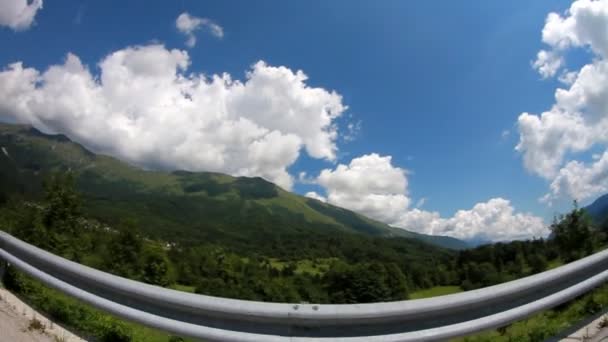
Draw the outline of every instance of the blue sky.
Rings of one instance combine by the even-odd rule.
[[[4,68],[17,61],[42,73],[50,66],[64,63],[68,52],[74,54],[96,79],[101,77],[100,61],[117,51],[131,47],[161,44],[168,50],[175,49],[187,52],[190,64],[184,74],[230,74],[232,79],[247,80],[246,72],[261,59],[269,66],[284,66],[294,72],[301,70],[307,75],[306,86],[337,92],[346,108],[331,123],[337,127],[335,158],[313,157],[302,148],[294,161],[286,163],[286,169],[293,179],[292,190],[302,194],[313,190],[325,199],[394,224],[396,219],[343,199],[361,193],[337,194],[338,172],[324,181],[316,178],[323,169],[336,170],[340,164],[347,166],[353,159],[375,153],[380,157],[390,156],[390,166],[403,171],[406,183],[395,191],[380,185],[382,194],[405,196],[408,202],[402,209],[411,210],[424,201],[419,209],[436,213],[445,218],[496,198],[506,199],[514,215],[535,215],[548,223],[555,213],[568,210],[572,196],[553,196],[551,203],[539,201],[548,191],[556,174],[541,176],[522,161],[525,151],[514,150],[521,137],[517,118],[524,112],[540,114],[554,106],[556,88],[563,87],[555,74],[545,79],[532,66],[539,50],[558,51],[568,62],[568,70],[576,70],[586,64],[602,48],[594,49],[593,42],[571,43],[567,48],[552,46],[541,36],[547,15],[555,11],[566,19],[571,1],[433,2],[389,1],[225,1],[219,2],[197,1],[67,1],[45,2],[36,13],[31,25],[25,28],[6,21],[0,29],[0,64]],[[0,118],[42,125],[42,129],[64,133],[77,141],[80,133],[70,124],[48,125],[24,115],[10,114],[8,105],[1,109]],[[197,41],[193,47],[186,46],[188,35],[176,28],[176,18],[183,13],[202,20],[192,33]],[[592,154],[604,152],[603,143],[600,138],[584,148],[571,147],[561,165],[575,152],[576,160],[593,162]],[[125,158],[129,153],[106,142],[80,140],[94,150]],[[580,196],[584,205],[593,200],[607,182],[599,177],[600,190]],[[255,175],[259,168],[243,166],[239,171],[219,169],[230,173]],[[223,33],[220,37],[211,31],[210,23],[220,26]],[[300,172],[306,172],[306,181],[297,181]],[[352,135],[348,131],[348,124],[358,127]],[[160,163],[164,168],[183,164]],[[131,162],[146,164],[145,160],[134,158]],[[473,235],[451,234],[469,239]],[[421,228],[403,227],[430,233]],[[446,235],[455,230],[445,228]]]

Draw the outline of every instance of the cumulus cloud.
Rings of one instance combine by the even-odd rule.
[[[563,58],[554,52],[544,50],[540,50],[537,55],[537,59],[534,61],[532,66],[540,73],[543,78],[553,77],[561,67],[563,63]]]
[[[274,67],[260,61],[253,65],[243,81],[232,79],[229,74],[207,76],[188,72],[190,61],[187,51],[170,50],[161,45],[131,46],[111,53],[99,62],[100,75],[93,75],[75,54],[68,54],[64,63],[50,66],[45,72],[26,67],[20,62],[10,64],[0,72],[0,119],[31,124],[45,132],[61,132],[95,151],[116,156],[132,163],[152,168],[217,171],[236,175],[261,176],[289,189],[294,181],[286,170],[298,157],[303,148],[312,158],[335,159],[337,131],[335,121],[346,109],[339,94],[306,85],[307,77],[302,71],[293,71],[284,66]]]
[[[558,79],[560,82],[567,86],[569,86],[573,84],[576,79],[578,73],[576,72],[564,70],[560,75]]]
[[[608,1],[578,0],[573,2],[563,16],[556,13],[548,14],[542,33],[542,41],[552,49],[539,52],[535,65],[543,76],[554,76],[563,65],[563,55],[569,48],[587,48],[594,55],[591,61],[576,71],[563,70],[559,79],[565,87],[555,89],[555,102],[550,109],[540,114],[522,113],[517,120],[520,139],[515,149],[522,153],[525,168],[550,181],[550,192],[541,199],[548,203],[561,197],[568,197],[582,200],[599,194],[606,189],[606,179],[596,175],[601,173],[599,163],[592,166],[571,159],[595,146],[605,146],[608,141],[608,59]]]
[[[550,187],[550,192],[543,197],[542,201],[550,203],[554,200],[558,199],[564,194],[572,198],[583,201],[608,192],[608,150],[600,156],[594,154],[594,161],[589,164],[574,160],[567,163],[564,167],[560,169],[559,173],[552,181]]]
[[[595,53],[605,58],[608,53],[608,39],[605,31],[608,26],[608,3],[604,0],[576,0],[571,5],[567,12],[565,18],[557,13],[550,13],[547,17],[545,25],[542,31],[542,41],[557,50],[565,50],[571,47],[589,46]]]
[[[189,47],[194,47],[196,44],[196,40],[195,31],[202,29],[206,29],[214,36],[218,38],[223,38],[224,34],[223,28],[211,20],[207,18],[202,18],[193,16],[186,12],[184,12],[177,17],[176,22],[176,28],[187,37],[186,44]]]
[[[542,219],[531,214],[517,213],[509,201],[502,198],[493,198],[486,202],[479,203],[469,210],[460,210],[451,218],[442,218],[439,213],[409,207],[407,171],[392,164],[392,158],[373,153],[353,159],[348,165],[340,164],[334,170],[324,169],[317,178],[317,183],[325,188],[327,195],[326,202],[350,209],[393,226],[421,233],[435,235],[445,235],[467,240],[487,240],[498,241],[547,236],[547,229]],[[309,197],[322,197],[316,193],[308,193]]]
[[[327,200],[325,197],[317,193],[317,192],[312,191],[306,193],[305,196],[306,197],[318,200],[324,202],[328,201]]]
[[[441,218],[438,213],[414,209],[405,213],[398,222],[393,223],[393,225],[426,234],[445,235],[465,240],[490,241],[504,241],[544,237],[548,235],[548,230],[542,219],[531,214],[523,213],[516,213],[509,200],[501,198],[493,198],[486,202],[478,203],[469,210],[459,210],[450,218]]]
[[[528,113],[522,113],[519,117],[517,122],[520,138],[516,150],[522,153],[525,167],[532,172],[547,179],[554,178],[567,152],[579,152],[588,149],[592,144],[594,140],[590,133],[592,129],[586,125],[583,118],[578,114],[565,112],[558,107],[543,113],[540,116]]]
[[[42,0],[0,0],[0,26],[6,26],[16,31],[20,31],[28,29],[33,24],[36,13],[42,8],[43,2]]]
[[[334,170],[328,169],[322,170],[317,179],[318,183],[327,190],[327,202],[356,211],[375,219],[385,222],[394,222],[410,204],[410,200],[407,196],[407,185],[406,170],[391,165],[391,156],[383,156],[373,153],[352,159],[349,165],[340,164]]]
[[[608,38],[605,31],[608,26],[608,3],[604,0],[575,0],[563,16],[557,13],[551,13],[547,16],[542,33],[542,42],[550,46],[551,50],[540,50],[533,65],[543,77],[552,77],[564,64],[563,53],[573,47],[588,47],[596,54],[602,58],[608,57]]]

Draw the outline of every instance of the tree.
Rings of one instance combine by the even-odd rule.
[[[363,303],[388,301],[397,299],[396,297],[407,298],[407,290],[404,285],[406,281],[404,276],[399,276],[398,273],[389,278],[387,270],[383,264],[376,262],[363,263],[352,266],[343,264],[333,268],[326,274],[325,280],[330,298],[330,301],[334,303]],[[396,286],[396,288],[391,288],[391,285]]]
[[[555,219],[550,228],[552,233],[555,244],[558,246],[560,255],[564,261],[569,262],[577,259],[585,255],[593,253],[592,226],[590,217],[586,213],[584,209],[579,208],[575,200],[573,210],[564,216],[559,220]]]
[[[136,234],[137,228],[134,220],[127,220],[122,223],[118,233],[109,241],[106,269],[115,274],[126,277],[137,278],[140,272],[138,260],[141,252],[143,243],[141,238]]]
[[[547,258],[546,260],[545,256],[539,253],[534,253],[536,254],[531,254],[528,259],[528,263],[532,270],[532,273],[538,273],[543,271],[547,269],[548,265]]]
[[[170,268],[170,263],[164,250],[158,247],[147,247],[144,253],[143,261],[142,280],[148,283],[161,286],[167,286],[172,282]]]
[[[52,245],[46,228],[42,221],[40,211],[37,207],[24,205],[23,203],[13,209],[15,209],[16,220],[14,230],[15,235],[20,239],[44,249],[51,251],[56,247]]]
[[[386,283],[390,291],[390,300],[400,300],[407,299],[409,295],[408,290],[407,283],[407,279],[397,264],[393,263],[385,264],[386,272]]]
[[[45,209],[43,217],[43,223],[49,230],[57,234],[63,234],[74,235],[77,231],[78,224],[77,220],[81,215],[81,199],[74,187],[74,178],[72,172],[64,174],[54,174],[44,182],[45,194]]]

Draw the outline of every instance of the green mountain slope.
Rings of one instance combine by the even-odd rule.
[[[608,219],[608,194],[599,197],[592,203],[585,208],[596,224],[600,224],[605,223]]]
[[[359,233],[379,237],[404,237],[416,239],[444,247],[457,249],[466,247],[465,243],[457,239],[422,235],[391,227],[353,212],[288,192],[262,178],[234,177],[218,173],[177,171],[173,172],[146,171],[107,156],[94,154],[62,135],[46,135],[30,127],[0,124],[0,193],[20,193],[26,196],[36,196],[41,193],[43,179],[49,172],[71,170],[75,176],[78,189],[84,194],[87,214],[112,223],[130,217],[136,218],[149,236],[171,241],[216,241],[227,242],[237,248],[251,248],[251,241],[264,242],[262,248],[289,248],[289,243],[314,243],[314,234],[339,231]],[[298,238],[311,236],[312,241],[292,241],[294,237]]]

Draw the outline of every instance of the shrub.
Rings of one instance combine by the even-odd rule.
[[[105,325],[102,329],[99,339],[100,342],[131,342],[132,338],[131,330],[124,325],[117,322],[113,322],[108,325]]]
[[[582,310],[581,315],[585,316],[588,315],[592,315],[602,310],[602,305],[600,304],[596,301],[595,300],[593,296],[589,296],[585,302],[583,307]]]
[[[44,333],[46,326],[39,320],[35,317],[33,317],[30,321],[27,329],[30,331],[32,331],[36,330],[42,332],[40,333]]]

